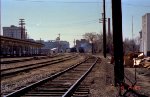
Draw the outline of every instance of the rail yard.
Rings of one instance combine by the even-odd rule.
[[[149,0],[79,0],[1,0],[2,4],[2,22],[0,26],[0,60],[1,66],[0,70],[1,74],[1,97],[150,97],[150,23],[150,10],[149,6],[150,2]],[[16,19],[20,19],[18,25],[15,24]]]
[[[1,96],[4,97],[44,97],[80,97],[106,97],[104,96],[113,97],[117,97],[115,96],[120,94],[118,94],[118,90],[114,85],[114,77],[113,64],[109,64],[110,60],[109,58],[105,59],[100,55],[83,54],[73,53],[67,53],[65,54],[59,54],[51,56],[47,56],[37,57],[39,56],[24,58],[27,59],[33,59],[31,60],[27,60],[25,61],[22,57],[21,59],[17,58],[13,58],[9,61],[12,62],[8,64],[8,58],[3,58],[3,62],[5,62],[1,64]],[[150,92],[149,81],[150,71],[146,68],[138,68],[137,73],[137,85],[134,90],[136,90],[139,94],[144,95],[148,95],[144,97],[147,97],[150,95],[149,92]],[[125,74],[128,79],[125,80],[130,84],[135,81],[134,78],[134,68],[126,68],[125,70]],[[128,93],[125,95],[129,95]],[[127,80],[130,79],[130,81]]]

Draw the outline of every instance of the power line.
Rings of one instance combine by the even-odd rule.
[[[29,2],[33,2],[37,3],[35,2],[40,3],[46,2],[57,3],[66,3],[79,4],[85,4],[89,3],[93,4],[91,3],[96,4],[102,3],[104,2],[94,1],[87,1],[89,2],[85,1],[86,2],[78,1],[57,1],[43,0],[15,0],[18,1],[22,1],[20,2],[25,1]],[[143,5],[139,4],[141,5],[137,4],[125,3],[122,3],[123,6],[127,6],[136,7],[150,7],[150,5]],[[111,2],[107,2],[107,4],[111,4]]]
[[[84,26],[96,23],[98,23],[98,20],[94,20],[96,21],[87,22],[79,23],[65,24],[58,24],[57,27],[68,27],[75,26],[76,27],[80,25],[81,27],[81,25]]]
[[[150,7],[150,5],[143,5],[133,4],[127,3],[123,3],[123,5],[135,7]]]
[[[77,26],[80,25],[87,25],[95,23],[98,23],[98,19],[96,19],[94,20],[84,21],[72,23],[61,24],[57,23],[59,24],[52,25],[51,26],[55,26],[56,25],[56,27],[66,27],[64,26],[68,27],[69,25],[69,27],[77,25]],[[40,26],[45,27],[51,27],[49,26],[51,25],[48,26],[44,26],[40,25]],[[32,26],[34,26],[33,23]],[[36,25],[35,24],[35,26],[36,26]]]
[[[46,2],[59,3],[101,3],[103,2],[93,1],[87,1],[89,2],[85,1],[86,2],[78,1],[56,1],[44,0],[15,0],[18,1],[24,1],[37,2]]]

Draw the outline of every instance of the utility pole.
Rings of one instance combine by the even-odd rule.
[[[25,25],[24,19],[19,19],[20,21],[19,22],[21,33],[21,39],[24,39],[25,33],[25,29],[24,25]],[[25,51],[25,47],[21,46],[21,56],[26,54],[23,52]]]
[[[132,40],[133,38],[133,15],[132,17]]]
[[[60,32],[58,35],[60,41]]]
[[[108,18],[108,36],[111,37],[111,31],[110,22],[110,18]]]
[[[115,59],[114,73],[115,79],[114,77],[115,82],[115,86],[120,85],[121,85],[124,80],[124,71],[123,58],[124,54],[123,53],[123,47],[122,32],[122,11],[121,4],[121,0],[112,0],[112,15],[113,31],[113,37],[114,53],[114,61]]]
[[[42,51],[42,50],[40,46],[39,55],[41,55]],[[42,41],[40,37],[40,42],[42,45]]]
[[[106,18],[104,19],[104,13],[102,13],[102,17],[103,18],[99,19],[99,23],[103,23],[103,54],[106,59]],[[104,27],[104,22],[105,20],[105,25]]]
[[[24,39],[25,37],[25,25],[24,27],[25,24],[24,19],[18,19],[20,20],[19,23],[21,30],[21,39]]]
[[[75,38],[73,42],[74,42],[74,48],[75,46],[75,41],[76,43]]]
[[[57,39],[56,39],[58,42],[58,54],[60,51],[60,34],[59,32]]]
[[[133,15],[132,18],[132,41],[133,51],[134,53],[134,41],[133,34],[134,36],[133,31]]]
[[[108,43],[107,41],[108,45],[107,45],[109,49],[108,53],[109,52],[110,54],[110,52],[112,41],[111,29],[110,22],[110,18],[108,18],[108,35],[107,39]]]
[[[106,27],[105,14],[105,0],[103,0],[103,54],[106,59]]]

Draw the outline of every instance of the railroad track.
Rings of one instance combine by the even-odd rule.
[[[37,60],[50,58],[61,56],[63,55],[54,55],[52,56],[47,56],[39,57],[37,56],[29,58],[21,59],[12,60],[8,61],[1,61],[1,64],[8,64],[22,62],[29,61],[39,59]]]
[[[1,70],[1,78],[10,76],[14,76],[19,73],[26,72],[30,71],[31,70],[39,68],[50,65],[58,63],[72,59],[77,57],[77,55],[72,56],[68,55],[70,56],[66,56],[62,58],[63,57],[59,58],[50,60],[51,61],[42,62],[34,64],[30,64],[23,66],[16,67],[12,68],[4,69]]]
[[[88,97],[89,93],[89,87],[85,85],[81,84],[81,82],[85,79],[88,74],[92,69],[97,62],[98,60],[98,58],[94,57],[89,57],[84,61],[72,66],[68,68],[63,71],[57,73],[37,82],[25,87],[21,89],[11,93],[3,96],[4,97],[44,97],[78,97]]]

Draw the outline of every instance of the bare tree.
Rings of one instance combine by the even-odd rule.
[[[89,33],[85,33],[83,36],[83,38],[84,38],[90,42],[92,46],[93,49],[91,50],[94,52],[100,52],[102,49],[102,42],[103,44],[102,40],[103,42],[102,38],[103,40],[102,34],[98,34],[95,32],[87,32]]]
[[[83,36],[84,38],[90,42],[94,42],[95,39],[97,34],[95,33],[97,32],[87,32],[89,33],[85,33]]]
[[[139,37],[137,37],[134,39],[125,38],[124,43],[124,51],[126,51],[126,53],[131,52],[138,52],[139,50]]]

